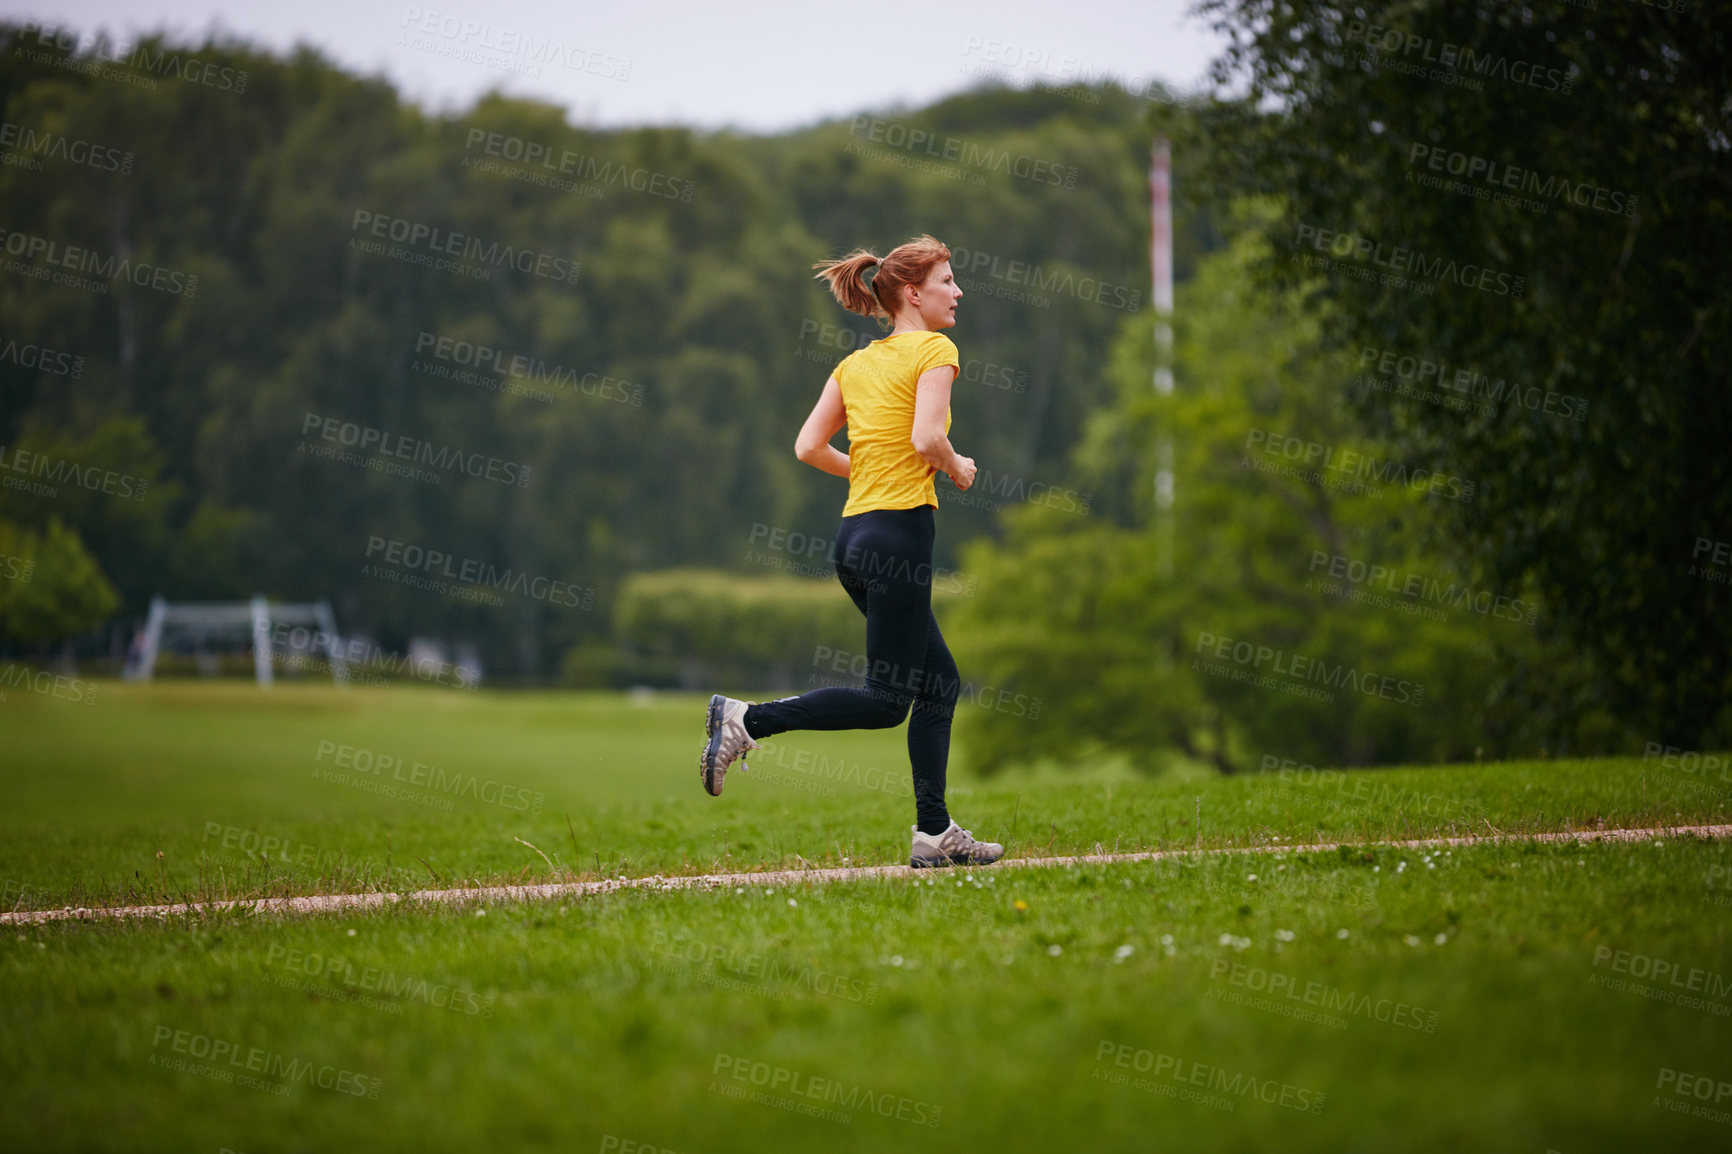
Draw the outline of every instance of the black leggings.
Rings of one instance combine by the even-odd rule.
[[[925,505],[903,510],[871,510],[843,518],[830,555],[842,584],[866,618],[866,686],[822,688],[749,707],[743,722],[754,739],[792,730],[836,730],[895,727],[909,716],[908,743],[919,828],[930,835],[943,832],[950,823],[944,800],[951,725],[960,687],[958,671],[931,611],[932,553],[935,530],[933,506]]]

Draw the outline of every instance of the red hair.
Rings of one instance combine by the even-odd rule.
[[[930,235],[922,235],[892,249],[881,259],[865,249],[858,249],[839,259],[815,262],[816,278],[825,280],[833,295],[846,310],[862,315],[876,317],[884,324],[891,320],[901,303],[901,291],[904,286],[922,284],[935,266],[952,258],[949,248]],[[868,271],[875,269],[869,285],[865,278]]]

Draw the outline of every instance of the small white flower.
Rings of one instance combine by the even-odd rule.
[[[1406,945],[1410,947],[1417,947],[1420,943],[1420,939],[1414,935],[1410,934],[1404,936],[1403,940]]]
[[[1253,873],[1247,875],[1247,881],[1253,882],[1257,881],[1257,875]]]
[[[357,932],[354,928],[347,929],[347,936],[352,937],[357,936]]]
[[[1344,940],[1350,936],[1350,931],[1344,927],[1337,930],[1336,935],[1337,939]]]
[[[787,899],[788,906],[793,907],[797,907],[797,900],[791,897]]]
[[[1117,948],[1114,953],[1115,961],[1121,963],[1134,952],[1134,947],[1129,944],[1124,944]]]
[[[1163,934],[1160,939],[1161,943],[1165,946],[1172,946],[1174,942],[1174,937],[1170,934]]]
[[[1219,946],[1227,946],[1232,943],[1234,936],[1229,932],[1224,932],[1219,936],[1218,943]]]
[[[1446,943],[1448,939],[1447,933],[1439,932],[1434,939],[1434,944],[1440,946]]]
[[[1049,956],[1057,957],[1061,955],[1063,951],[1059,944],[1055,943],[1048,947],[1048,951]]]
[[[1380,865],[1374,865],[1374,872],[1380,872]]]
[[[891,965],[898,967],[901,967],[904,963],[904,958],[900,955],[893,955],[890,960]]]
[[[1296,935],[1293,931],[1282,929],[1277,929],[1274,934],[1278,940],[1284,942],[1289,942],[1294,940]]]

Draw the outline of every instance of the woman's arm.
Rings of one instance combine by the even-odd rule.
[[[849,477],[850,458],[828,443],[846,423],[846,415],[839,383],[832,375],[827,380],[822,393],[797,437],[795,451],[798,459],[827,473],[845,478]]]
[[[949,476],[955,481],[964,470],[961,459],[948,439],[945,429],[953,380],[956,373],[955,366],[941,365],[928,370],[920,376],[917,384],[916,403],[911,438],[915,452],[932,468]]]

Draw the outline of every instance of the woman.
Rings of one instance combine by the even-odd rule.
[[[709,704],[699,774],[708,793],[719,796],[727,768],[762,738],[787,731],[895,727],[910,715],[908,738],[917,813],[909,862],[914,868],[993,863],[1004,853],[1002,844],[977,841],[949,817],[944,798],[951,723],[960,688],[957,670],[930,608],[936,472],[944,471],[961,491],[970,487],[976,472],[974,460],[958,455],[948,439],[950,389],[960,367],[955,345],[939,331],[953,326],[961,291],[954,281],[948,248],[929,235],[898,246],[882,259],[864,250],[814,265],[844,308],[891,325],[890,333],[847,356],[836,368],[796,440],[797,459],[849,481],[849,492],[832,555],[841,582],[866,618],[868,671],[865,688],[823,688],[761,704],[714,695]],[[828,441],[847,424],[852,454],[837,451]]]

